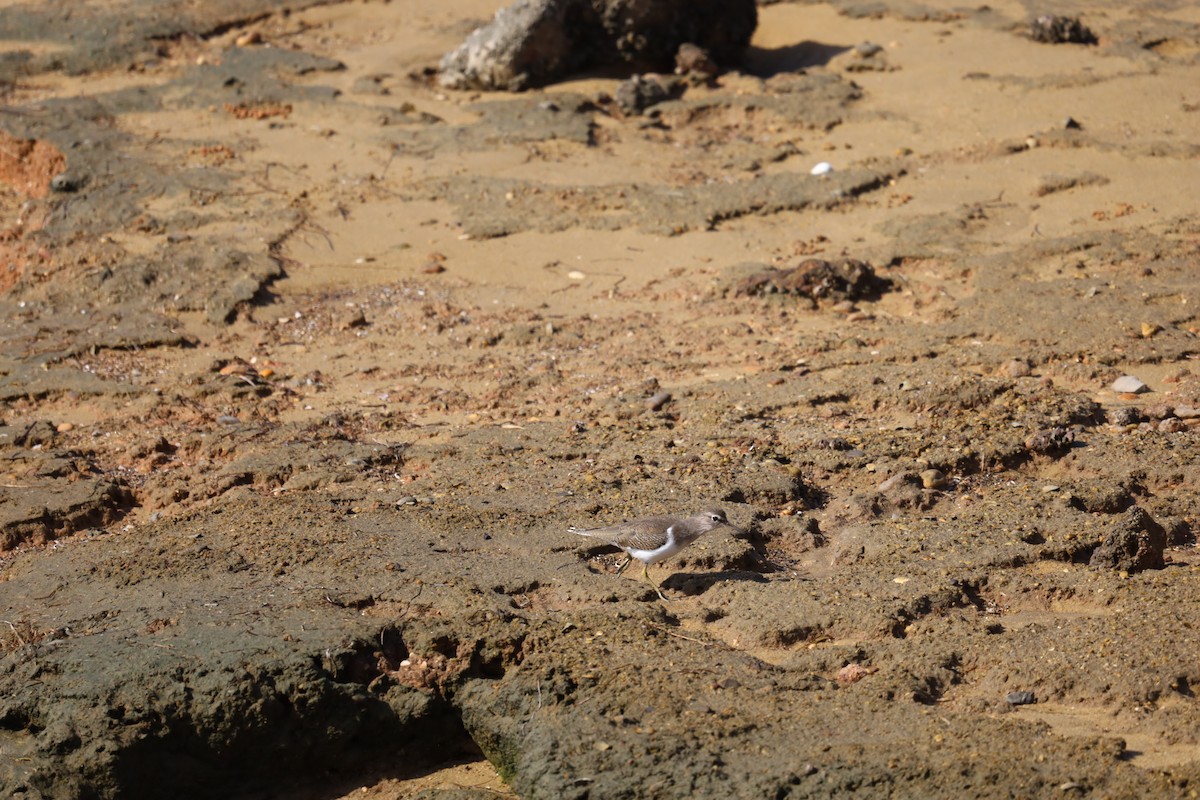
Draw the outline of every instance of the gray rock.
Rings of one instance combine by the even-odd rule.
[[[719,64],[739,60],[758,23],[755,0],[520,0],[498,12],[492,22],[475,30],[461,45],[441,60],[439,83],[450,88],[502,89],[516,91],[553,81],[578,70],[596,66],[638,62],[670,72],[681,44],[689,43],[707,51]]]
[[[1149,387],[1142,381],[1136,377],[1131,375],[1124,375],[1114,381],[1111,387],[1112,391],[1119,393],[1124,393],[1137,394],[1149,391]]]

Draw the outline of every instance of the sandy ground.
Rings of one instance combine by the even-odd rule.
[[[1200,776],[1198,519],[1200,178],[1200,9],[1187,3],[779,3],[764,6],[746,62],[637,116],[612,103],[620,75],[594,73],[517,95],[443,91],[429,70],[502,3],[488,1],[161,3],[0,4],[0,783],[17,797],[904,797],[1193,796]],[[651,572],[667,602],[605,548],[565,530],[717,505],[733,522]],[[814,258],[827,280],[847,258],[869,266],[870,281],[811,297],[813,282],[783,273]],[[1083,16],[1094,45],[1032,41],[1029,20],[1048,12]],[[1113,389],[1128,374],[1145,388]]]

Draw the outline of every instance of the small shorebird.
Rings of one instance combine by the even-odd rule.
[[[616,571],[619,576],[635,558],[644,564],[644,579],[654,587],[660,598],[666,600],[659,586],[650,581],[648,567],[675,555],[702,535],[720,526],[729,524],[725,512],[720,509],[709,509],[691,517],[683,518],[664,516],[649,517],[600,528],[588,529],[568,528],[569,532],[597,539],[624,550],[629,556]]]

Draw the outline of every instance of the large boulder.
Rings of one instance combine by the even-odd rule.
[[[680,46],[688,43],[705,49],[717,63],[728,64],[739,60],[757,25],[755,0],[519,0],[498,12],[492,22],[475,30],[461,45],[441,60],[439,82],[450,88],[502,89],[515,91],[550,82],[580,70],[600,66],[626,64],[632,67],[670,71]]]

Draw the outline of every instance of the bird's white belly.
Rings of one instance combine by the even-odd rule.
[[[670,558],[678,553],[683,549],[683,545],[679,543],[672,536],[667,543],[657,549],[651,550],[645,550],[633,548],[625,548],[627,553],[633,558],[637,559],[648,565],[655,564],[663,560]]]

